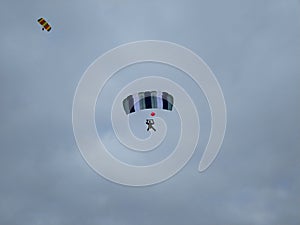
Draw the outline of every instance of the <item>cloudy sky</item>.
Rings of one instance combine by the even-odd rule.
[[[296,0],[266,0],[240,1],[236,0],[188,1],[89,0],[85,1],[33,1],[0,0],[0,165],[0,224],[20,225],[31,224],[69,225],[84,224],[90,225],[99,224],[111,225],[128,224],[183,224],[194,225],[198,224],[267,225],[285,224],[289,225],[300,224],[300,102],[300,2]],[[201,92],[196,90],[193,83],[179,73],[173,80],[185,86],[195,98],[198,111],[203,115],[200,142],[192,159],[177,175],[162,183],[146,187],[127,187],[113,183],[96,174],[86,163],[77,148],[72,128],[72,103],[76,87],[85,70],[99,56],[118,45],[145,39],[152,39],[170,41],[187,47],[203,58],[213,71],[222,87],[227,106],[228,118],[226,135],[219,155],[210,168],[203,173],[198,173],[197,168],[209,134],[209,111]],[[121,87],[128,82],[120,72],[110,82],[98,100],[99,116],[95,119],[101,128],[99,133],[106,138],[106,143],[114,150],[113,135],[108,114],[111,100],[106,98],[114,93],[112,86]],[[161,66],[149,64],[126,69],[123,74],[137,74],[145,71],[162,72],[172,78],[178,71]],[[42,31],[36,20],[44,16],[53,27],[51,32]],[[179,137],[175,131],[170,137],[175,140]]]

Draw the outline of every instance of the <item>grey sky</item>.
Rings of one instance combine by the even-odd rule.
[[[91,0],[87,1],[2,1],[0,3],[0,159],[0,224],[51,224],[55,225],[94,224],[116,225],[121,224],[195,224],[269,225],[282,224],[293,225],[300,224],[300,181],[299,177],[300,165],[300,87],[300,2],[295,0],[213,1],[130,1],[126,0],[102,1]],[[97,175],[85,162],[76,146],[72,130],[72,103],[77,83],[89,65],[98,57],[110,49],[124,43],[145,39],[156,39],[174,42],[189,48],[202,57],[214,72],[222,87],[227,106],[228,120],[226,135],[220,154],[208,170],[199,175],[197,168],[209,133],[209,111],[201,94],[181,73],[176,80],[191,88],[191,94],[200,98],[197,106],[201,113],[201,141],[193,157],[184,169],[172,178],[160,184],[141,188],[126,187],[112,183]],[[36,20],[44,16],[54,28],[51,32],[43,32]],[[102,132],[108,138],[111,134],[109,121],[104,116],[98,120],[107,129]],[[121,75],[112,81],[112,86],[119,87],[125,82]],[[102,113],[108,112],[109,101],[104,99]],[[145,65],[127,71],[143,72]],[[158,66],[154,72],[160,68],[166,73],[171,71]]]

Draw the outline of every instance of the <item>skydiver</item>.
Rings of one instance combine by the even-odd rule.
[[[154,125],[154,120],[152,119],[146,119],[146,123],[148,126],[147,130],[148,132],[151,128],[155,131],[157,130],[151,125]]]

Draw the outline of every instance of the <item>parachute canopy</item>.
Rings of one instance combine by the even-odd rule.
[[[42,30],[46,29],[48,32],[51,30],[51,26],[48,24],[44,18],[41,18],[37,20],[43,27]]]
[[[128,114],[142,110],[147,109],[151,109],[155,108],[160,109],[167,110],[171,111],[173,107],[173,103],[174,101],[173,96],[167,93],[168,92],[152,91],[146,91],[130,95],[126,98],[123,101],[123,105],[125,113]]]

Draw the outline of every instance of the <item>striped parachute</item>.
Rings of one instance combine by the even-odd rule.
[[[51,30],[51,26],[47,23],[49,22],[45,22],[47,21],[43,18],[39,18],[41,19],[38,19],[38,22],[43,26],[42,30],[46,29],[48,32]]]
[[[173,96],[167,93],[168,92],[152,91],[146,91],[130,95],[126,98],[123,101],[123,105],[125,113],[128,114],[142,110],[147,109],[156,109],[154,108],[160,109],[167,110],[171,111],[173,107]]]

